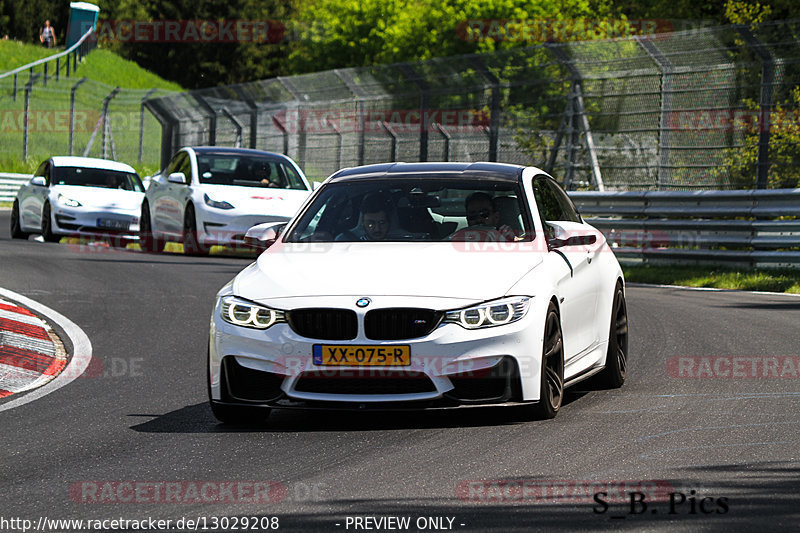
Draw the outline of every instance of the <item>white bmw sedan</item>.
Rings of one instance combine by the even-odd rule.
[[[115,244],[124,244],[138,238],[140,205],[144,196],[144,187],[134,168],[122,163],[101,159],[66,156],[58,156],[42,162],[29,182],[20,188],[12,205],[11,228],[11,238],[27,238],[30,233],[39,233],[47,242],[57,242],[64,236],[112,236]]]
[[[287,221],[310,195],[311,187],[300,169],[290,158],[279,154],[255,150],[217,147],[186,147],[176,153],[164,171],[151,179],[141,206],[140,243],[144,251],[161,252],[167,241],[183,242],[185,254],[206,255],[212,245],[241,246],[246,231],[254,225],[265,222]]]
[[[608,387],[620,387],[626,378],[628,334],[624,279],[619,264],[601,233],[584,222],[562,187],[538,168],[492,163],[392,163],[341,170],[328,178],[293,220],[284,226],[268,224],[252,228],[246,238],[268,249],[219,291],[211,322],[208,363],[208,388],[212,411],[223,423],[263,419],[271,408],[432,408],[494,404],[517,405],[537,418],[553,418],[561,407],[564,388],[593,375]]]

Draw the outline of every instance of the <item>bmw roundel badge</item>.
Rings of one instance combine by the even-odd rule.
[[[367,297],[364,297],[357,300],[356,305],[361,308],[365,308],[366,307],[371,303],[371,299]]]

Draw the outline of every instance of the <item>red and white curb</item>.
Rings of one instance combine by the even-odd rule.
[[[91,343],[86,335],[76,324],[57,312],[35,301],[6,289],[0,288],[0,399],[21,392],[30,391],[17,398],[9,398],[0,404],[0,412],[20,406],[42,397],[66,385],[82,374],[90,364],[92,355]],[[72,357],[67,361],[66,351],[61,341],[49,324],[57,324],[65,334],[72,347]]]
[[[39,387],[51,380],[62,371],[66,364],[66,353],[60,341],[49,325],[27,309],[12,302],[0,299],[0,398]]]

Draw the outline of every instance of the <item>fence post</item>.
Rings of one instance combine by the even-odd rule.
[[[84,77],[76,83],[71,89],[70,94],[70,116],[69,139],[69,155],[72,156],[73,154],[74,127],[75,123],[74,113],[75,103],[75,94],[79,86],[88,79]]]
[[[760,95],[759,143],[757,167],[756,189],[766,189],[768,182],[770,129],[773,92],[773,85],[775,73],[775,61],[770,50],[759,41],[748,27],[740,26],[736,29],[751,50],[758,55],[762,65]]]
[[[103,109],[102,113],[103,121],[102,146],[102,156],[105,160],[107,156],[107,136],[106,132],[108,131],[108,137],[111,137],[111,133],[108,110],[110,101],[117,95],[120,90],[120,87],[116,87],[103,101]],[[111,138],[112,146],[112,153],[115,151],[113,145],[113,138]]]
[[[249,108],[250,122],[249,148],[253,149],[257,149],[258,111],[258,107],[254,100],[245,93],[241,85],[235,85],[234,89],[236,93]]]
[[[224,115],[233,123],[236,129],[237,133],[236,132],[235,148],[240,148],[242,143],[243,134],[243,130],[244,126],[226,107],[222,107],[221,110]]]
[[[288,156],[289,147],[289,143],[288,132],[284,124],[273,114],[272,120],[277,129],[281,131],[283,138],[283,154]]]
[[[338,140],[337,143],[337,149],[336,170],[341,169],[341,164],[343,144],[343,135],[340,129],[327,116],[326,122],[334,131],[337,135]]]
[[[397,66],[408,78],[416,84],[420,91],[420,113],[421,115],[419,133],[420,134],[419,161],[425,163],[428,159],[428,129],[430,88],[427,82],[416,72],[411,64],[407,63],[403,63]]]
[[[433,123],[433,125],[437,130],[444,138],[444,151],[443,158],[445,162],[449,162],[451,135],[438,123]]]
[[[283,77],[276,78],[288,92],[292,95],[295,100],[298,115],[297,120],[297,156],[296,160],[301,169],[305,170],[306,148],[305,114],[301,108],[301,103],[305,100],[289,78]]]
[[[208,126],[209,130],[208,141],[207,140],[209,146],[216,146],[216,132],[217,120],[216,122],[217,115],[213,108],[207,103],[203,97],[196,93],[191,93],[192,96],[208,114]]]
[[[139,141],[138,162],[141,163],[143,159],[143,140],[144,118],[145,101],[158,89],[152,88],[147,92],[141,100],[140,106],[139,129],[140,127]]]
[[[489,140],[489,161],[496,162],[498,158],[498,143],[499,137],[500,115],[501,111],[500,106],[500,92],[499,79],[489,70],[484,62],[478,56],[472,55],[469,59],[473,65],[489,83],[491,88],[490,113]]]
[[[29,110],[30,92],[32,88],[33,78],[31,78],[24,88],[24,118],[23,141],[23,152],[22,157],[24,161],[27,157],[28,153],[29,122]]]
[[[658,155],[658,164],[656,190],[661,190],[666,183],[671,182],[669,161],[670,157],[669,120],[669,114],[672,110],[673,66],[669,60],[655,45],[648,37],[636,36],[636,40],[654,61],[661,72],[659,133],[657,149]]]
[[[365,160],[365,141],[366,115],[364,99],[366,95],[362,88],[356,84],[349,70],[336,69],[334,72],[347,86],[350,91],[356,96],[356,111],[358,127],[357,156],[357,161],[359,166],[363,165]]]
[[[387,132],[391,137],[391,154],[390,161],[395,162],[397,158],[397,145],[398,137],[397,135],[386,121],[381,121],[381,125]]]

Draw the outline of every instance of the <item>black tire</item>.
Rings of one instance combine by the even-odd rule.
[[[598,383],[607,388],[620,388],[624,383],[626,378],[628,351],[628,326],[627,311],[624,293],[621,285],[617,284],[614,293],[605,369],[598,376]]]
[[[61,236],[54,234],[52,230],[52,222],[51,207],[49,203],[46,203],[43,209],[42,216],[42,229],[41,234],[43,238],[46,242],[60,242]]]
[[[140,221],[139,244],[142,251],[150,253],[159,253],[163,251],[165,243],[162,239],[159,239],[154,236],[152,228],[152,221],[150,215],[148,203],[143,203]]]
[[[183,244],[185,255],[202,256],[209,254],[210,248],[200,243],[197,233],[197,223],[194,209],[192,204],[188,204],[185,212]]]
[[[14,200],[12,207],[11,217],[10,224],[10,234],[12,239],[27,239],[29,235],[27,232],[22,231],[21,224],[18,201]]]
[[[556,416],[562,404],[564,396],[564,365],[563,338],[559,315],[556,306],[551,302],[548,308],[545,323],[541,370],[540,393],[540,401],[530,407],[531,415],[537,419],[551,419]]]
[[[210,357],[207,351],[206,361],[207,365],[206,383],[210,408],[215,418],[222,423],[234,425],[261,424],[265,423],[271,412],[271,409],[267,407],[256,407],[232,405],[223,405],[212,399],[211,392],[210,365]]]

